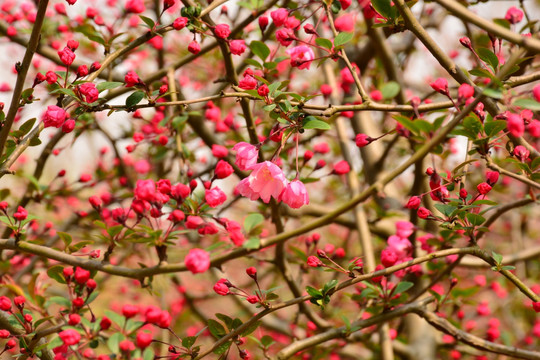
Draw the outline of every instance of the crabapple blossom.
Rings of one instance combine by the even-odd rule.
[[[309,69],[312,61],[315,57],[313,50],[309,47],[305,45],[298,45],[300,46],[293,47],[286,50],[286,53],[290,55],[291,59],[291,66],[296,67],[299,69]]]
[[[189,251],[184,260],[187,269],[194,274],[202,273],[209,269],[210,265],[210,258],[209,253],[201,249],[195,248]]]
[[[268,203],[272,197],[277,200],[279,200],[281,194],[287,185],[287,182],[282,170],[278,166],[273,163],[268,161],[266,161],[254,165],[250,168],[252,171],[250,175],[239,183],[236,188],[241,195],[250,198],[250,200],[256,200],[260,198],[263,202]]]

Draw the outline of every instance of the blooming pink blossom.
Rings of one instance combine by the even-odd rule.
[[[275,26],[278,27],[283,26],[288,17],[288,12],[287,10],[283,8],[279,8],[279,9],[272,11],[270,14]]]
[[[70,346],[79,343],[81,336],[76,330],[72,329],[68,329],[62,331],[58,333],[58,335],[65,345]]]
[[[215,34],[218,38],[225,39],[230,35],[231,31],[228,24],[218,24],[214,29]]]
[[[84,98],[85,102],[90,103],[97,101],[99,96],[99,92],[95,84],[90,82],[86,82],[78,86],[78,89],[81,94]]]
[[[282,171],[278,166],[271,162],[266,161],[252,166],[252,173],[238,184],[236,188],[240,194],[254,200],[261,198],[263,202],[268,203],[271,197],[279,200],[281,194],[287,185],[287,181]]]
[[[251,75],[247,74],[243,79],[239,81],[239,87],[245,90],[251,90],[256,88],[257,86],[257,80]]]
[[[298,180],[294,180],[288,183],[287,186],[283,191],[281,195],[281,200],[290,207],[296,209],[301,207],[301,206],[309,204],[309,200],[308,193],[304,184]]]
[[[59,55],[61,61],[67,66],[71,65],[76,57],[72,50],[68,47],[66,47],[62,50],[58,51],[58,57]]]
[[[396,235],[401,238],[407,238],[414,233],[414,226],[411,222],[407,221],[397,221],[395,225],[396,227]]]
[[[146,9],[143,0],[128,0],[125,7],[126,11],[130,13],[138,14],[143,13]]]
[[[235,164],[242,170],[249,170],[257,163],[257,159],[259,150],[254,146],[245,142],[238,142],[232,149],[237,152],[236,157]]]
[[[179,17],[173,21],[173,28],[176,30],[180,30],[184,28],[187,24],[188,23],[188,19],[185,17]]]
[[[434,91],[444,94],[447,94],[448,92],[448,83],[446,79],[444,78],[437,78],[436,80],[431,83],[430,84],[430,85]]]
[[[225,193],[220,189],[220,188],[216,187],[215,188],[206,190],[205,193],[205,199],[207,203],[210,207],[214,208],[222,204],[226,201],[227,197]]]
[[[290,55],[291,59],[291,65],[294,67],[298,67],[298,69],[309,69],[312,61],[315,57],[313,50],[309,47],[305,45],[300,45],[286,50],[286,53]]]
[[[208,253],[204,250],[198,248],[194,248],[189,251],[184,260],[184,262],[188,270],[194,274],[198,273],[202,273],[209,269],[210,265],[210,257]]]
[[[410,252],[412,248],[412,245],[408,239],[404,238],[402,238],[396,235],[393,235],[388,238],[387,242],[388,244],[388,248],[390,249],[397,255],[398,259],[401,259],[407,256]]]
[[[242,55],[245,51],[247,48],[244,41],[244,40],[239,39],[241,40],[234,40],[230,41],[229,46],[230,46],[230,50],[233,55]]]
[[[514,148],[514,152],[513,153],[521,162],[525,162],[529,157],[530,153],[524,146],[520,145],[519,145]]]
[[[67,118],[67,114],[65,110],[55,105],[49,105],[47,109],[43,115],[42,119],[45,127],[53,127],[60,128],[66,119]]]
[[[286,29],[281,29],[275,32],[276,39],[281,45],[286,47],[290,45],[296,38],[293,31],[285,28]]]
[[[523,120],[521,116],[517,114],[511,113],[510,112],[507,116],[507,127],[510,133],[511,134],[516,137],[519,137],[523,135],[525,130],[525,125]]]

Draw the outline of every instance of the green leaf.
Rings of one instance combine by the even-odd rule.
[[[258,213],[252,213],[247,216],[244,221],[244,228],[246,233],[250,233],[253,229],[259,225],[264,221],[264,217],[262,214]]]
[[[32,118],[21,125],[18,130],[21,131],[23,136],[27,134],[33,127],[36,121],[36,118]]]
[[[247,64],[258,68],[261,69],[263,68],[263,65],[257,61],[253,59],[249,59],[249,58],[244,60]]]
[[[270,336],[268,335],[264,335],[260,340],[260,341],[265,348],[267,348],[271,345],[275,343],[274,339]]]
[[[130,95],[129,96],[126,100],[126,105],[129,109],[130,108],[136,105],[145,97],[145,93],[142,91],[136,91]]]
[[[155,27],[155,23],[152,19],[145,16],[140,15],[139,17],[143,20],[143,21],[149,28],[151,30]]]
[[[255,249],[259,248],[260,244],[260,239],[257,237],[251,237],[245,242],[244,242],[242,246],[247,249]]]
[[[317,45],[318,45],[324,48],[331,50],[333,46],[331,40],[324,38],[317,38],[315,41]]]
[[[507,265],[509,266],[504,266],[500,269],[508,271],[515,270],[516,268],[515,266]]]
[[[466,216],[467,220],[474,226],[478,226],[484,223],[485,222],[485,218],[480,215],[472,213],[467,213]]]
[[[73,91],[74,90],[63,88],[59,88],[49,93],[52,94],[61,93],[72,97],[74,98],[78,98],[77,97]]]
[[[240,336],[244,337],[252,333],[260,326],[262,322],[260,321],[256,321],[248,326],[241,334]]]
[[[497,253],[493,251],[492,252],[492,256],[495,261],[497,264],[501,264],[503,259],[503,256],[502,255]]]
[[[250,43],[250,48],[252,52],[262,60],[265,61],[266,59],[270,54],[270,50],[267,45],[260,41],[255,40]]]
[[[349,32],[341,32],[335,37],[334,42],[335,47],[341,46],[347,43],[353,39],[354,34]]]
[[[473,116],[469,116],[464,119],[463,123],[463,127],[468,130],[476,134],[480,133],[482,131],[483,127],[483,126],[479,119]]]
[[[69,308],[71,307],[71,303],[69,299],[65,297],[57,296],[53,296],[49,298],[48,297],[46,304],[52,304],[50,303],[57,304],[58,304],[67,308]]]
[[[496,135],[501,131],[505,129],[507,125],[506,121],[501,120],[497,120],[495,121],[490,121],[485,123],[484,126],[484,130],[487,136],[491,137]]]
[[[97,83],[96,87],[99,92],[103,92],[102,91],[111,89],[119,87],[124,85],[124,83],[120,82],[102,82],[98,84]]]
[[[153,360],[155,355],[154,351],[149,347],[145,349],[143,353],[143,360]]]
[[[233,331],[233,325],[232,327],[233,321],[233,319],[225,314],[217,313],[214,315],[225,324],[229,330]]]
[[[191,337],[186,337],[182,339],[182,346],[189,349],[190,348],[194,345],[197,339],[197,337],[195,336],[189,336]]]
[[[391,4],[391,0],[372,0],[371,3],[373,7],[378,13],[384,17],[389,19],[393,19],[395,16],[395,9],[393,9]]]
[[[226,342],[221,345],[214,350],[213,353],[217,355],[220,355],[226,352],[230,347],[232,343],[233,342],[229,341],[227,342]]]
[[[540,111],[540,103],[532,99],[519,99],[514,102],[513,103],[514,106],[518,106],[524,108],[535,111]]]
[[[497,99],[501,99],[503,98],[503,94],[500,90],[496,89],[487,88],[482,92],[487,96]]]
[[[449,217],[451,216],[453,212],[457,209],[457,207],[450,205],[444,204],[440,204],[436,203],[438,204],[434,204],[434,207],[441,212],[444,216]]]
[[[220,338],[226,335],[227,333],[225,329],[222,324],[215,320],[209,318],[208,323],[208,328],[211,334],[217,338]]]
[[[320,298],[324,295],[320,291],[310,286],[306,286],[306,292],[311,296],[315,298]]]
[[[330,125],[327,123],[321,120],[319,120],[313,116],[307,116],[303,121],[303,128],[306,129],[316,129],[327,130],[331,129]]]
[[[126,322],[126,318],[123,316],[117,313],[112,311],[107,310],[103,313],[105,313],[105,316],[115,323],[121,328],[124,328]]]
[[[64,266],[58,265],[54,265],[56,266],[53,266],[47,270],[47,275],[51,278],[62,284],[66,284],[66,282],[63,273]],[[68,303],[69,305],[69,300]]]
[[[119,343],[125,339],[124,335],[119,332],[115,332],[117,333],[112,334],[107,341],[107,345],[110,350],[115,354],[120,352]]]
[[[65,247],[68,247],[72,242],[72,238],[70,234],[63,232],[57,232],[57,234],[64,243]]]
[[[47,344],[47,348],[51,350],[55,348],[59,347],[63,345],[63,340],[59,337],[54,337],[52,341]]]
[[[400,294],[408,290],[415,285],[411,282],[404,281],[397,284],[393,292],[395,294]]]
[[[394,98],[398,94],[400,90],[400,86],[397,82],[393,81],[384,84],[381,89],[381,92],[384,99],[390,99]]]
[[[418,128],[415,124],[410,118],[400,115],[394,115],[393,118],[406,128],[412,132],[416,134],[418,134],[420,132]]]
[[[490,50],[486,48],[478,48],[476,51],[481,59],[492,67],[492,69],[496,71],[498,68],[499,62],[497,56]]]

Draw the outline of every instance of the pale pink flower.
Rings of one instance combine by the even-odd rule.
[[[401,238],[408,238],[414,231],[414,225],[408,221],[397,221],[395,225],[396,227],[396,235]]]
[[[298,67],[298,69],[309,69],[312,61],[315,57],[313,50],[309,47],[305,45],[300,45],[286,50],[286,52],[291,58],[291,65],[294,67]]]
[[[399,236],[393,235],[388,238],[387,244],[388,242],[388,248],[392,250],[398,257],[398,259],[401,259],[407,256],[411,249],[412,249],[412,245],[408,239],[404,238],[400,238]]]
[[[258,152],[259,150],[254,146],[245,142],[238,142],[232,149],[237,152],[236,157],[235,164],[242,170],[247,170],[251,169],[251,167],[257,163]]]
[[[210,257],[207,251],[201,249],[195,248],[196,249],[191,249],[184,259],[184,262],[188,270],[194,274],[198,273],[202,273],[209,269],[210,265]]]
[[[290,207],[296,209],[301,207],[301,206],[309,204],[309,200],[308,193],[304,185],[301,181],[297,180],[292,180],[283,191],[281,195],[281,200]]]
[[[283,190],[287,185],[287,181],[282,171],[278,166],[271,162],[267,161],[252,166],[253,171],[249,176],[241,181],[237,186],[237,190],[240,194],[253,200],[257,200],[260,196],[264,203],[268,203],[272,197],[278,200]]]

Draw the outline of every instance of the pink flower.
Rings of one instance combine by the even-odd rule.
[[[336,30],[340,31],[341,32],[354,32],[355,24],[355,20],[353,15],[351,14],[345,14],[335,19],[335,24]]]
[[[225,296],[229,294],[229,288],[224,282],[228,280],[224,279],[221,279],[214,285],[213,289],[218,295]]]
[[[88,82],[80,85],[78,88],[79,91],[84,98],[85,102],[90,103],[97,101],[99,96],[99,92],[96,87],[97,86],[93,83]]]
[[[412,248],[412,245],[408,239],[399,237],[400,236],[393,235],[388,238],[387,242],[389,246],[387,247],[390,249],[398,256],[398,259],[401,259],[407,256]]]
[[[144,0],[128,0],[125,7],[127,12],[137,14],[143,13],[145,10]]]
[[[185,17],[179,17],[173,21],[173,28],[176,30],[180,30],[184,28],[187,24],[188,23],[188,19]]]
[[[529,157],[530,153],[524,146],[520,145],[519,145],[517,146],[516,146],[513,153],[521,162],[525,162]]]
[[[319,259],[315,256],[309,256],[307,260],[307,265],[311,267],[318,267],[323,266],[323,264],[320,259]]]
[[[68,329],[60,332],[58,335],[65,345],[70,346],[79,343],[81,336],[76,330],[72,329]]]
[[[347,161],[343,160],[335,164],[334,165],[333,173],[338,175],[342,175],[346,174],[350,171],[350,167]]]
[[[512,24],[515,24],[521,22],[523,18],[523,12],[519,9],[513,6],[507,10],[507,12],[504,18]]]
[[[431,216],[431,212],[427,209],[423,207],[421,207],[417,210],[417,214],[421,219],[425,219]]]
[[[137,85],[141,83],[141,81],[139,77],[136,72],[132,71],[130,71],[125,75],[125,79],[126,87],[132,87]]]
[[[138,180],[135,187],[134,194],[136,199],[151,202],[155,201],[156,195],[156,183],[151,179],[146,180]]]
[[[434,90],[442,94],[447,94],[448,92],[448,83],[446,79],[444,78],[437,78],[434,82],[430,83],[430,85],[432,88]]]
[[[532,119],[529,124],[527,128],[528,131],[533,137],[538,138],[540,137],[540,121],[536,120],[537,119]]]
[[[406,208],[411,209],[418,209],[418,208],[421,203],[421,198],[418,196],[414,196],[410,198],[405,206]]]
[[[499,172],[495,171],[489,171],[487,172],[486,173],[486,179],[488,184],[492,186],[498,181],[499,177]]]
[[[73,62],[75,58],[75,55],[72,50],[67,47],[66,47],[62,50],[58,51],[58,57],[59,55],[61,61],[67,66],[71,65]]]
[[[339,0],[342,10],[346,10],[352,3],[352,0]]]
[[[184,262],[188,270],[194,274],[198,273],[202,273],[209,269],[210,265],[210,257],[208,253],[204,250],[198,248],[194,248],[189,251],[184,260]]]
[[[268,203],[271,197],[279,200],[281,194],[287,184],[287,181],[282,171],[278,166],[271,162],[267,161],[252,166],[253,172],[239,183],[236,188],[240,194],[249,198],[252,200],[256,200],[260,197],[264,203]]]
[[[394,250],[390,248],[385,248],[381,253],[381,262],[384,266],[385,267],[389,267],[394,265],[398,260],[398,256],[394,251]]]
[[[60,128],[66,119],[67,118],[67,114],[65,110],[55,105],[49,105],[47,109],[43,115],[42,119],[45,127],[53,127]]]
[[[248,74],[243,78],[243,79],[239,81],[239,87],[245,90],[251,90],[256,88],[257,86],[257,80],[252,76]]]
[[[245,142],[238,142],[232,149],[237,152],[236,157],[235,163],[239,168],[241,170],[249,170],[257,163],[257,159],[259,150],[254,146]]]
[[[200,44],[195,40],[193,40],[188,46],[188,51],[193,54],[198,54],[201,50]]]
[[[214,32],[217,37],[223,39],[225,39],[230,35],[231,31],[228,24],[219,24],[214,28]]]
[[[395,225],[396,227],[396,235],[401,238],[407,238],[414,233],[414,225],[408,221],[397,221]]]
[[[373,139],[366,134],[361,133],[356,135],[355,140],[356,145],[360,148],[364,147],[370,144],[373,140]]]
[[[205,193],[205,199],[207,203],[210,207],[214,208],[222,204],[226,201],[227,197],[225,193],[220,189],[216,187],[216,188],[206,190]]]
[[[296,209],[301,207],[301,206],[309,204],[309,200],[308,193],[304,185],[301,181],[297,180],[292,180],[283,191],[281,195],[281,200],[290,207]]]
[[[216,166],[214,173],[216,178],[218,179],[222,179],[226,178],[232,174],[234,170],[230,164],[223,160],[219,160]]]
[[[490,191],[491,191],[492,187],[487,183],[485,182],[483,182],[477,185],[477,189],[480,194],[485,195]]]
[[[524,122],[521,116],[516,114],[510,113],[507,117],[507,127],[509,131],[513,136],[518,137],[522,136],[524,134],[525,128]]]
[[[245,51],[247,48],[245,44],[244,40],[231,40],[229,44],[231,53],[234,55],[242,55]]]
[[[474,96],[474,89],[471,85],[464,83],[460,85],[460,86],[458,89],[458,99],[461,100],[465,100]]]
[[[533,95],[537,102],[540,102],[540,84],[536,85],[533,89]]]
[[[275,10],[270,13],[270,15],[276,27],[279,27],[283,25],[286,21],[288,17],[288,10],[287,10],[283,8],[278,8],[280,9]]]
[[[281,29],[275,32],[276,39],[281,45],[286,47],[290,45],[296,38],[293,31],[289,29]]]
[[[309,69],[312,61],[315,57],[313,50],[309,47],[305,45],[300,45],[286,50],[286,53],[290,55],[291,59],[291,65],[294,67],[298,67],[298,69]]]

